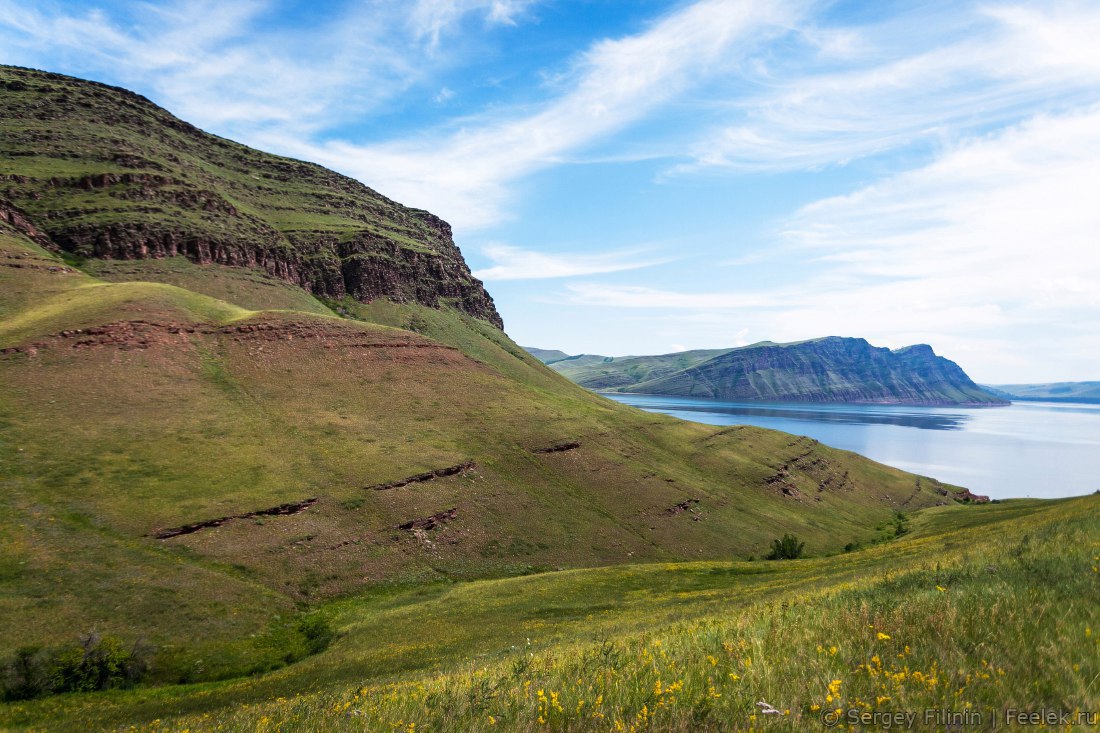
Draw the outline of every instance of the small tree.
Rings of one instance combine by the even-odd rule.
[[[18,650],[14,658],[0,663],[0,700],[30,699],[53,693],[88,692],[130,686],[139,682],[148,670],[152,649],[139,641],[128,649],[115,637],[101,635],[94,631],[80,637],[80,644],[46,649],[29,647]]]
[[[781,539],[776,539],[772,541],[772,548],[770,553],[766,558],[770,560],[787,559],[796,559],[801,557],[804,549],[804,542],[799,541],[797,537],[787,532]]]

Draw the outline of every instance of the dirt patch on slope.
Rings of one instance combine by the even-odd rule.
[[[317,502],[318,498],[314,497],[300,502],[288,503],[265,509],[222,517],[163,530],[150,534],[154,538],[162,540],[193,533],[206,529],[220,526],[230,521],[266,516],[283,516],[297,514],[307,509]]]
[[[367,486],[365,490],[387,490],[402,487],[411,484],[424,482],[443,477],[466,473],[473,470],[478,466],[472,461],[467,461],[457,465],[433,470],[417,474],[395,481]]]
[[[93,327],[65,330],[39,339],[33,342],[0,350],[1,354],[24,353],[32,355],[39,350],[54,347],[88,348],[105,346],[123,349],[143,349],[151,346],[178,343],[185,337],[193,334],[227,336],[235,342],[288,342],[299,341],[309,345],[330,348],[421,350],[447,353],[459,359],[462,355],[458,349],[422,338],[397,336],[387,339],[342,322],[293,321],[258,322],[220,326],[171,322],[161,322],[137,319],[109,323]]]
[[[564,441],[545,447],[532,450],[533,453],[538,454],[545,454],[570,451],[581,447],[581,443],[578,441]]]

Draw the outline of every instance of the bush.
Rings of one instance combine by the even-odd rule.
[[[804,542],[799,541],[797,537],[787,532],[781,539],[772,540],[772,548],[770,553],[766,558],[770,560],[787,559],[796,559],[802,557],[804,546]]]
[[[5,700],[29,699],[55,693],[96,691],[134,685],[148,672],[151,650],[139,641],[128,649],[119,639],[92,631],[82,636],[78,645],[51,649],[28,647],[18,650],[14,657],[0,665],[0,695]]]
[[[908,517],[903,513],[899,511],[895,515],[893,522],[894,530],[894,538],[901,537],[909,531]]]
[[[49,693],[47,652],[38,647],[25,647],[18,650],[12,659],[4,663],[0,672],[0,685],[3,700],[17,700],[34,698]]]
[[[335,637],[335,633],[322,615],[312,614],[303,618],[298,628],[305,638],[308,654],[316,654],[326,649]]]

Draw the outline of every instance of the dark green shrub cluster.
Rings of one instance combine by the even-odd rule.
[[[893,522],[894,538],[901,537],[909,531],[909,521],[907,516],[903,513],[899,511],[895,515]]]
[[[128,647],[114,636],[103,636],[94,631],[81,636],[79,644],[56,648],[24,647],[0,665],[0,696],[5,700],[29,699],[51,694],[70,692],[86,692],[132,686],[141,680],[148,671],[151,649],[140,642]]]
[[[316,654],[326,649],[334,639],[336,634],[329,624],[326,618],[318,614],[311,614],[304,617],[301,621],[298,628],[304,637],[308,655]]]
[[[804,546],[804,542],[799,541],[797,537],[787,532],[782,538],[773,540],[771,552],[767,555],[767,559],[771,560],[786,559],[796,559],[802,557]]]

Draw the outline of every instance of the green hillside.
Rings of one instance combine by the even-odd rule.
[[[427,212],[405,207],[350,179],[316,165],[272,155],[203,132],[130,91],[54,74],[0,65],[0,197],[19,208],[52,243],[77,262],[89,258],[127,261],[127,266],[106,267],[101,274],[110,279],[142,279],[146,274],[129,266],[134,260],[185,258],[195,263],[246,266],[258,270],[245,277],[275,279],[324,297],[369,300],[380,297],[432,306],[447,305],[501,326],[500,317],[481,283],[473,277],[452,239],[449,225]],[[227,293],[224,275],[189,278],[179,267],[165,262],[163,279],[221,297]]]
[[[528,352],[544,363],[548,364],[563,359],[569,358],[569,355],[559,350],[549,350],[532,347],[523,347]]]
[[[612,390],[668,376],[706,361],[716,356],[726,353],[728,349],[687,351],[655,356],[639,356],[609,357],[593,355],[564,356],[565,358],[548,360],[533,352],[556,372],[589,389],[598,390]]]

